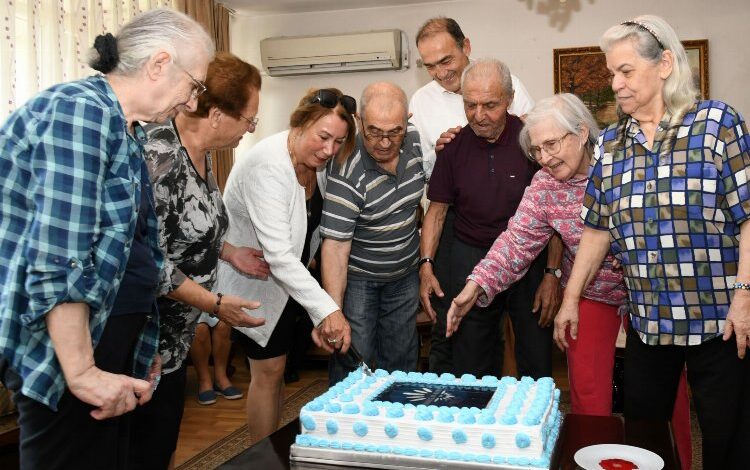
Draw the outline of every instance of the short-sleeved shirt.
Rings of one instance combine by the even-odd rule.
[[[365,149],[361,134],[357,138],[357,148],[344,164],[333,168],[329,175],[320,229],[322,237],[343,241],[352,240],[348,266],[348,276],[353,279],[368,280],[394,280],[416,269],[419,256],[419,238],[416,221],[416,210],[424,191],[424,175],[418,131],[409,123],[401,148],[395,175],[389,173],[380,167]]]
[[[644,342],[651,345],[697,345],[723,333],[738,268],[739,254],[739,225],[750,216],[750,152],[750,139],[743,119],[733,108],[719,101],[701,101],[686,113],[676,132],[671,151],[662,152],[667,132],[669,115],[665,116],[656,131],[653,146],[649,147],[637,120],[628,118],[621,139],[614,124],[600,134],[582,209],[582,218],[587,226],[611,232],[613,252],[621,254],[629,297],[632,324]]]
[[[213,175],[210,155],[206,154],[206,176],[205,181],[195,168],[186,150],[182,145],[176,128],[173,122],[145,127],[149,138],[145,146],[145,153],[154,187],[157,215],[160,222],[160,239],[165,255],[165,261],[161,279],[161,297],[157,300],[161,318],[159,349],[161,353],[163,373],[169,373],[179,368],[187,356],[192,342],[200,310],[185,303],[169,298],[165,294],[178,288],[188,278],[210,291],[214,287],[219,256],[228,226],[228,220],[221,193]]]
[[[23,380],[21,393],[55,410],[65,387],[65,381],[46,327],[45,315],[60,303],[87,303],[90,309],[89,326],[93,345],[97,346],[109,315],[128,259],[141,199],[141,184],[149,178],[142,154],[145,134],[138,124],[134,126],[134,135],[128,134],[128,123],[116,95],[103,75],[88,78],[55,86],[37,95],[11,115],[0,129],[0,260],[0,353]],[[158,318],[151,315],[136,345],[133,375],[145,378],[157,348]],[[158,221],[151,209],[148,215],[149,246],[160,269],[163,256],[158,246]]]
[[[500,233],[506,229],[509,220],[514,214],[522,198],[525,189],[530,183],[538,167],[522,153],[518,138],[523,124],[518,117],[506,113],[506,125],[500,137],[493,143],[477,136],[469,125],[463,128],[438,156],[428,190],[428,199],[434,202],[452,204],[455,210],[454,233],[459,240],[475,247],[489,248]]]

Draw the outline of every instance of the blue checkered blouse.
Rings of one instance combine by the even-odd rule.
[[[74,82],[57,85],[37,95],[10,116],[0,131],[0,354],[23,379],[21,393],[55,409],[65,387],[65,382],[46,328],[45,316],[57,303],[84,302],[90,306],[90,328],[94,347],[101,336],[126,265],[137,219],[136,210],[140,205],[140,184],[149,184],[147,193],[151,194],[147,168],[142,156],[145,133],[136,125],[136,138],[129,134],[123,111],[105,77],[96,76]],[[144,329],[136,349],[134,376],[144,377],[157,348],[158,318],[152,317]],[[152,207],[148,219],[150,241],[157,265],[161,267],[162,257],[158,247],[157,221]]]
[[[610,232],[612,252],[621,254],[629,296],[629,304],[632,324],[644,342],[651,345],[696,345],[723,334],[739,262],[739,227],[750,215],[750,138],[743,118],[727,104],[717,101],[701,101],[688,111],[672,139],[667,139],[668,114],[657,130],[651,150],[637,121],[631,117],[626,124],[622,148],[615,123],[600,134],[582,210],[585,225]],[[670,151],[661,151],[668,141],[674,142]]]

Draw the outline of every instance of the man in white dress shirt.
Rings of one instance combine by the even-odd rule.
[[[453,18],[439,17],[427,20],[417,33],[416,42],[423,64],[433,80],[416,91],[411,98],[409,108],[412,121],[420,135],[425,176],[429,181],[436,158],[435,144],[443,131],[468,124],[461,89],[461,76],[470,61],[471,43]],[[551,374],[550,331],[549,323],[560,302],[559,281],[555,274],[560,268],[562,256],[562,243],[556,236],[550,244],[549,256],[543,252],[526,277],[524,287],[517,290],[516,296],[529,296],[529,303],[541,316],[537,327],[537,318],[526,312],[510,312],[516,332],[516,356],[524,359],[519,365],[519,373],[534,376],[541,376]],[[453,244],[453,210],[448,210],[434,262],[435,275],[446,292],[436,292],[432,299],[424,281],[419,292],[425,309],[434,311],[437,323],[433,326],[430,356],[430,370],[438,372],[450,371],[453,367],[450,339],[445,339],[445,317],[451,301],[458,292],[453,292],[448,284],[451,248]],[[535,104],[526,89],[517,77],[511,74],[511,83],[514,94],[507,112],[522,118]],[[431,263],[420,263],[425,270],[431,268]],[[498,345],[497,355],[501,355],[503,343]],[[547,256],[546,270],[543,262]]]

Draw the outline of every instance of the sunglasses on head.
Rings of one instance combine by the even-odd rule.
[[[335,108],[339,102],[348,114],[356,114],[356,101],[353,97],[346,95],[338,96],[334,91],[327,89],[319,89],[316,93],[310,100],[309,103],[312,104],[317,103],[326,108]]]

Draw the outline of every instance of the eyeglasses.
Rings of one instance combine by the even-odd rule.
[[[542,143],[541,146],[533,146],[529,147],[528,156],[537,162],[541,157],[541,152],[543,149],[545,153],[551,156],[560,153],[562,141],[568,136],[573,134],[572,132],[568,132],[559,138],[548,140]]]
[[[366,139],[373,142],[379,142],[383,139],[386,139],[390,142],[397,142],[405,136],[406,130],[393,131],[389,132],[383,132],[378,130],[376,131],[365,131],[363,134]]]
[[[319,89],[316,93],[309,101],[310,104],[318,103],[322,106],[330,109],[335,108],[339,102],[348,114],[356,114],[356,101],[353,97],[346,95],[339,96],[333,91],[329,89]]]
[[[202,81],[198,80],[194,77],[186,70],[182,67],[175,63],[175,65],[188,75],[188,76],[193,83],[192,91],[191,92],[192,98],[196,98],[196,99],[207,91],[207,87]]]
[[[239,114],[239,117],[244,120],[246,121],[254,127],[257,127],[258,121],[259,123],[259,118],[257,117],[248,118],[244,116],[241,114]]]

